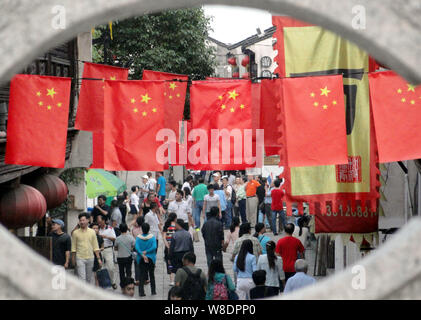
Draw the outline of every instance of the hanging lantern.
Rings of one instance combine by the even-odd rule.
[[[249,73],[244,73],[242,76],[243,79],[249,79]]]
[[[234,72],[233,74],[232,72],[232,77],[235,78],[239,78],[239,72]]]
[[[242,60],[242,62],[241,63],[243,67],[245,67],[250,63],[250,59],[248,55],[246,55]]]
[[[40,177],[30,184],[30,185],[38,190],[45,197],[47,204],[47,209],[51,209],[55,208],[61,204],[67,199],[68,189],[66,184],[61,179],[53,175],[47,174]]]
[[[30,186],[21,184],[19,187],[5,192],[0,196],[0,223],[1,223],[8,228],[13,229],[21,228],[31,226],[41,219],[46,214],[47,208],[47,204],[43,195],[36,189]]]
[[[232,57],[228,59],[228,63],[233,66],[237,66],[237,62],[235,57]]]

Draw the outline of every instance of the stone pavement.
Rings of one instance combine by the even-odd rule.
[[[151,296],[150,285],[145,286],[145,297],[139,297],[138,287],[135,287],[135,298],[142,300],[166,300],[168,292],[171,289],[169,277],[166,272],[166,266],[164,260],[164,245],[162,239],[160,239],[155,270],[156,289],[157,295]],[[200,238],[200,242],[194,243],[195,254],[197,255],[196,267],[200,268],[207,274],[208,271],[205,252],[204,242],[199,231]],[[305,255],[309,265],[308,275],[313,275],[315,259],[315,240],[306,249]],[[231,244],[227,249],[227,253],[223,253],[223,259],[225,270],[234,280],[232,268],[233,264],[230,260],[233,245]],[[285,235],[283,233],[275,237],[272,232],[268,231],[266,235],[276,242]],[[106,289],[120,294],[120,286],[117,290]],[[118,265],[116,265],[117,279],[117,283],[119,283],[118,269]],[[134,269],[131,274],[134,278]],[[226,231],[226,237],[230,231]]]

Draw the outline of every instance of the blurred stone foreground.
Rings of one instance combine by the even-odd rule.
[[[284,14],[327,28],[352,41],[371,54],[381,63],[397,71],[413,84],[421,84],[421,65],[417,62],[421,54],[421,3],[417,0],[350,0],[346,1],[318,0],[316,8],[312,0],[246,0],[243,5],[264,9],[275,13]],[[0,85],[5,83],[36,57],[51,48],[70,39],[80,32],[85,32],[94,26],[108,21],[159,10],[205,4],[222,4],[217,0],[198,1],[192,0],[91,0],[79,1],[63,0],[59,3],[65,10],[66,27],[62,29],[53,28],[52,22],[53,12],[58,3],[53,0],[7,0],[2,2],[0,13],[0,34],[1,44]],[[322,281],[312,288],[284,296],[284,299],[421,299],[421,251],[418,246],[421,241],[421,218],[414,218],[388,242],[360,262],[358,269],[349,268]],[[66,277],[66,289],[62,290],[56,280],[52,265],[23,244],[0,225],[0,299],[121,299],[122,297],[87,285],[70,276]],[[355,22],[356,11],[365,13],[365,26],[361,29]],[[238,4],[235,0],[224,0],[223,5]],[[365,278],[365,287],[354,285]]]

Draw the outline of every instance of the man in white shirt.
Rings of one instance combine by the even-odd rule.
[[[184,194],[182,190],[177,190],[176,193],[175,197],[175,201],[170,202],[170,203],[168,207],[168,213],[173,213],[173,212],[177,214],[177,219],[183,219],[185,223],[189,223],[191,219],[190,219],[192,211],[192,208],[188,206],[187,202],[183,200],[183,198]]]
[[[113,228],[107,225],[106,225],[105,221],[102,216],[98,216],[97,220],[99,227],[99,234],[104,240],[104,249],[102,255],[105,261],[105,266],[108,270],[112,285],[113,289],[117,289],[115,278],[116,272],[115,274],[115,269],[113,249],[113,243],[116,239],[116,235]]]
[[[225,211],[225,228],[228,230],[232,222],[232,215],[233,217],[232,211],[233,205],[231,200],[232,198],[232,193],[233,189],[231,185],[229,184],[229,180],[228,176],[223,176],[222,179],[223,184],[223,188],[226,200],[227,205]]]
[[[156,191],[157,186],[157,182],[155,178],[153,177],[151,172],[147,172],[149,188],[153,191],[156,192],[157,190]]]
[[[142,201],[147,198],[148,195],[150,191],[155,191],[150,188],[149,177],[146,175],[145,174],[142,178],[142,182],[140,186],[140,197],[139,195],[140,201]]]
[[[160,213],[158,205],[154,202],[153,201],[150,205],[150,211],[145,215],[144,222],[149,224],[150,228],[150,233],[151,233],[155,236],[157,244],[157,249],[155,250],[158,250],[158,242],[159,234],[161,233],[162,229],[162,224],[160,220]]]
[[[168,197],[165,201],[169,203],[174,202],[176,197],[177,187],[177,183],[174,181],[170,181],[171,189],[169,193]]]
[[[186,180],[183,185],[182,188],[182,190],[185,190],[183,189],[187,187],[191,192],[191,187],[190,183],[192,179],[192,176],[188,175],[190,176],[187,176]]]

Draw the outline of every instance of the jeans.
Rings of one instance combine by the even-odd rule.
[[[155,266],[153,262],[149,257],[148,259],[148,263],[145,263],[145,262],[142,257],[140,258],[139,267],[140,282],[139,287],[139,295],[143,296],[145,294],[144,289],[144,285],[147,278],[149,274],[149,276],[151,288],[151,292],[152,294],[156,294],[156,290],[154,272]]]
[[[200,228],[200,217],[201,213],[203,210],[203,200],[199,201],[195,201],[195,205],[193,213],[194,220],[195,224],[195,228]]]
[[[249,222],[247,221],[246,212],[246,199],[243,199],[238,201],[240,214],[241,220],[242,223]]]
[[[225,212],[225,228],[227,229],[231,226],[232,220],[232,213],[233,205],[231,201],[232,200],[228,200],[227,202],[227,206]]]
[[[78,277],[82,280],[88,282],[86,283],[91,283],[92,276],[93,272],[94,258],[88,259],[84,259],[76,258],[76,266]]]
[[[265,206],[265,211],[263,214],[265,215],[266,219],[265,218],[266,224],[269,224],[272,231],[273,233],[274,231],[272,230],[276,230],[276,224],[273,219],[273,216],[274,214],[271,209],[271,204],[266,203]]]
[[[222,249],[217,250],[213,248],[209,248],[205,246],[205,250],[206,254],[208,269],[210,266],[211,262],[213,259],[217,259],[221,261],[222,262],[223,260]]]
[[[281,211],[272,211],[272,221],[273,229],[274,227],[273,233],[277,233],[277,231],[276,226],[277,228],[276,221],[278,214],[279,216],[279,225],[281,230],[281,223],[282,225],[282,230],[285,226],[286,222],[286,216],[284,211],[283,210]],[[280,229],[279,231],[281,231]]]
[[[124,278],[131,278],[132,270],[132,257],[127,257],[123,258],[117,258],[117,260],[119,268],[120,283],[122,283]]]

